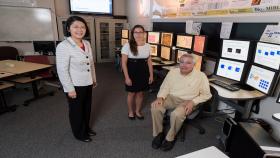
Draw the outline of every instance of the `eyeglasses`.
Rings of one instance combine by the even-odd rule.
[[[187,62],[179,61],[180,66],[181,65],[183,65],[194,64],[191,62]]]

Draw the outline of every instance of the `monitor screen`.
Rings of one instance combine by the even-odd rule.
[[[239,60],[246,61],[248,57],[249,51],[250,42],[248,41],[230,40],[223,40],[222,48],[222,52],[221,56],[226,58]]]
[[[56,42],[54,41],[33,41],[34,51],[37,52],[41,53],[45,55],[52,54],[54,54],[56,49]]]
[[[173,33],[162,33],[161,36],[161,44],[167,46],[171,47],[172,46],[173,38]]]
[[[204,53],[206,42],[206,36],[194,36],[194,42],[193,51],[200,53]]]
[[[252,66],[249,73],[246,83],[247,84],[260,91],[264,93],[268,94],[270,89],[271,89],[272,84],[275,74],[275,72],[269,70],[253,65]]]
[[[74,12],[83,13],[101,14],[109,15],[112,15],[113,13],[113,0],[101,0],[103,1],[97,0],[70,0],[70,11],[76,13]]]
[[[244,63],[240,62],[232,61],[233,60],[220,59],[219,62],[216,73],[216,75],[230,79],[237,81],[240,81],[241,79],[244,67]]]
[[[177,35],[177,39],[176,46],[177,47],[183,48],[190,49],[192,48],[193,36],[187,35]]]
[[[195,60],[195,64],[194,68],[197,70],[201,70],[202,60],[202,56],[197,55],[195,54],[191,54],[193,55]],[[184,54],[188,54],[186,53],[190,54],[188,51],[184,50],[178,50],[177,53],[177,63],[179,63],[179,61],[180,57]]]
[[[257,45],[254,62],[255,63],[266,66],[270,68],[272,68],[276,70],[279,70],[280,60],[280,45],[266,43],[258,42]]]
[[[148,32],[148,43],[159,44],[160,36],[160,32]]]
[[[150,44],[150,55],[153,56],[157,56],[158,54],[158,46],[156,45]]]
[[[165,60],[170,60],[171,56],[171,48],[169,47],[161,46],[161,58]]]
[[[129,37],[129,30],[125,29],[122,29],[122,38],[124,38],[128,39]]]
[[[122,37],[121,42],[121,44],[122,46],[130,41],[127,39],[123,39]]]

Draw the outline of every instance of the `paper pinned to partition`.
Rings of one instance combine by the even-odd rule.
[[[185,32],[189,34],[192,34],[192,30],[193,22],[192,20],[187,20],[186,23],[186,28]]]
[[[280,25],[267,25],[266,28],[263,33],[261,37],[260,41],[272,43],[280,44]]]
[[[221,27],[220,38],[223,39],[229,39],[230,37],[231,32],[233,23],[231,22],[223,22]]]

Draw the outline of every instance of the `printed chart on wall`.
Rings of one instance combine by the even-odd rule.
[[[201,0],[168,0],[170,1],[162,0],[153,0],[152,17],[153,19],[162,18],[177,18],[189,16],[197,16],[216,15],[239,14],[250,13],[269,12],[276,11],[280,11],[280,6],[279,8],[280,1],[278,0],[221,0],[207,0],[209,1]]]

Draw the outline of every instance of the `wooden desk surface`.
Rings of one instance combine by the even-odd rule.
[[[27,62],[12,60],[4,60],[0,61],[0,71],[2,72],[6,72],[16,74],[21,74],[38,70],[52,67],[52,65],[41,64],[35,63]]]
[[[219,97],[226,99],[238,100],[242,100],[255,99],[262,98],[266,96],[266,95],[262,93],[257,90],[251,90],[253,91],[247,90],[245,90],[241,89],[237,91],[230,91],[226,89],[211,83],[210,84],[211,86],[215,88],[218,92]]]
[[[15,75],[15,74],[7,72],[0,71],[0,78],[3,78]]]
[[[152,63],[153,66],[166,66],[171,65],[169,66],[176,64],[174,61],[162,61],[161,63],[153,62]]]

